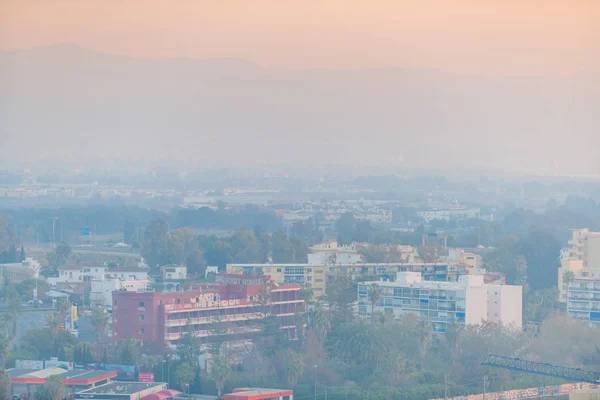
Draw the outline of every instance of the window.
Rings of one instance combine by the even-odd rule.
[[[144,328],[139,328],[138,332],[140,335],[144,334]]]
[[[277,272],[280,272],[278,273],[282,272],[282,269],[281,268],[277,268]]]
[[[139,316],[139,320],[142,321],[146,320],[145,319],[145,318],[144,314],[140,314]]]
[[[140,301],[139,303],[139,307],[142,308],[145,306],[145,302],[144,301]]]
[[[116,307],[118,303],[117,300],[114,300],[114,304]]]
[[[184,300],[185,305],[186,304],[189,304],[190,303],[190,299],[186,297]]]
[[[307,279],[307,281],[312,281],[312,276],[308,276]]]
[[[176,302],[178,304],[182,303],[181,302],[181,300],[179,297]]]

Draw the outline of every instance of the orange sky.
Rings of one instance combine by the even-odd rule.
[[[244,58],[265,66],[292,69],[312,68],[430,67],[462,72],[475,72],[495,74],[563,74],[581,70],[600,71],[600,0],[284,0],[0,0],[0,50],[64,42],[74,42],[94,50],[138,56],[165,57],[175,56]]]

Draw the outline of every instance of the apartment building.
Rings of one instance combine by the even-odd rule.
[[[591,326],[596,327],[600,327],[600,278],[595,279],[589,278],[580,278],[573,281],[568,285],[567,300],[567,311],[569,316],[584,321]]]
[[[354,244],[346,245],[340,245],[335,241],[326,242],[318,244],[309,248],[308,260],[308,264],[316,265],[337,264],[347,264],[360,263],[362,259]]]
[[[296,312],[304,308],[304,301],[301,294],[302,285],[292,284],[277,284],[265,276],[243,276],[227,274],[220,279],[221,283],[197,285],[193,290],[173,293],[161,292],[113,292],[113,341],[125,338],[160,344],[175,344],[187,331],[188,323],[194,334],[202,339],[202,343],[209,343],[213,338],[210,329],[219,323],[227,340],[247,340],[260,329],[259,322],[267,316],[276,316],[281,329],[291,336],[295,335],[296,331],[294,316]]]
[[[425,281],[420,273],[414,272],[398,272],[395,281],[384,280],[367,282],[361,282],[358,286],[358,312],[360,317],[367,318],[371,317],[372,312],[392,313],[397,320],[408,314],[413,314],[421,320],[430,322],[435,332],[445,332],[448,326],[454,323],[464,326],[488,321],[512,327],[516,329],[522,329],[522,286],[494,285],[488,285],[484,283],[483,276],[462,275],[457,282],[441,282]],[[371,301],[369,297],[369,287],[372,283],[378,285],[381,290],[381,295],[373,310]]]
[[[417,272],[422,274],[424,280],[433,281],[456,281],[459,275],[468,273],[464,267],[457,263],[390,263],[386,264],[366,263],[356,263],[352,264],[331,264],[323,265],[301,264],[227,264],[226,269],[228,273],[247,275],[266,275],[276,282],[282,284],[310,284],[313,290],[313,297],[318,298],[326,295],[327,282],[341,275],[349,275],[354,281],[371,277],[376,277],[391,280],[395,279],[397,272]]]
[[[150,280],[144,280],[128,279],[124,280],[112,278],[106,278],[108,279],[96,280],[91,281],[90,301],[93,306],[101,306],[107,308],[112,307],[112,296],[114,292],[121,291],[131,291],[129,292],[145,291],[150,285]]]
[[[0,264],[0,284],[15,283],[20,283],[25,280],[38,278],[41,267],[37,260],[28,257],[23,262],[14,263]]]
[[[428,223],[435,220],[448,221],[458,221],[472,219],[480,219],[480,209],[478,208],[453,207],[451,208],[437,208],[428,210],[418,211],[417,214],[424,222]]]
[[[567,302],[567,290],[568,282],[563,279],[568,276],[570,279],[589,278],[600,278],[600,232],[592,232],[588,229],[573,229],[571,238],[568,243],[570,247],[562,250],[560,255],[561,261],[561,265],[558,271],[559,302]]]

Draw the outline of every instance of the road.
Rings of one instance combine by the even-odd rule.
[[[35,310],[37,311],[32,311],[24,312],[18,317],[16,327],[16,333],[13,339],[13,346],[18,347],[21,343],[22,338],[29,329],[40,329],[44,327],[46,322],[45,317],[46,311]]]
[[[21,343],[23,337],[29,329],[42,329],[46,324],[45,314],[50,310],[29,309],[25,309],[22,314],[18,316],[17,321],[16,333],[13,339],[13,346],[18,347]],[[95,330],[91,322],[91,317],[87,316],[80,316],[78,321],[79,325],[79,340],[82,342],[86,342],[93,343],[95,340]]]

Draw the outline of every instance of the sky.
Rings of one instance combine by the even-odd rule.
[[[600,1],[594,0],[271,0],[0,0],[0,50],[27,48],[58,43],[72,42],[96,51],[147,57],[193,57],[204,58],[225,57],[242,58],[266,67],[293,70],[314,68],[349,69],[408,67],[441,69],[454,72],[499,75],[566,75],[600,69]]]

